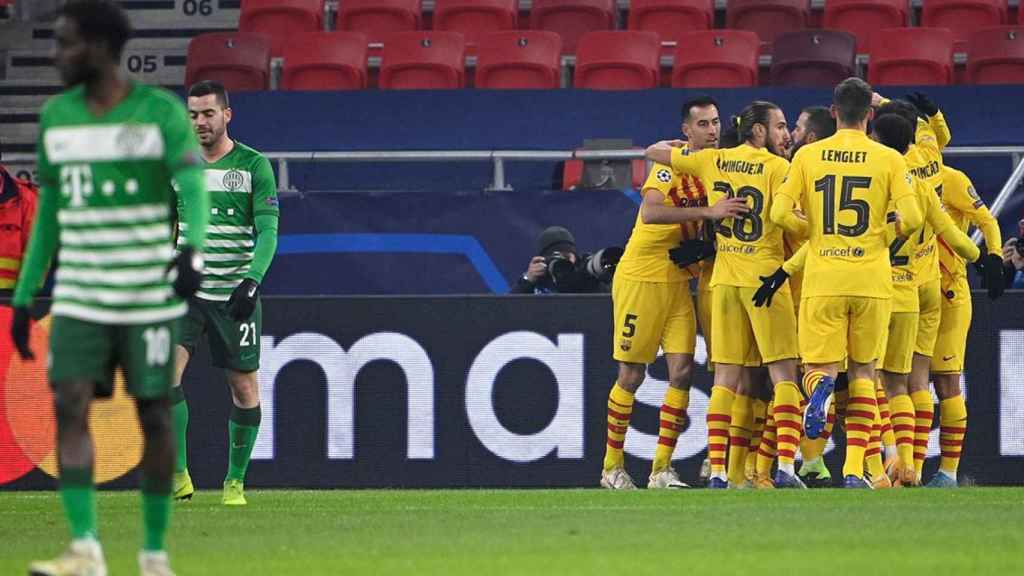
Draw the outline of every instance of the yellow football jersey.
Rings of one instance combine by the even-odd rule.
[[[804,146],[795,155],[788,175],[779,193],[790,198],[795,205],[802,207],[809,225],[808,255],[802,287],[802,297],[829,296],[857,296],[889,299],[892,291],[888,244],[886,240],[886,222],[889,205],[914,194],[913,179],[902,156],[898,152],[869,139],[865,133],[851,129],[841,129],[833,136]]]
[[[945,165],[942,172],[943,180],[941,200],[946,211],[959,229],[966,233],[972,223],[978,226],[984,236],[988,253],[1001,255],[1002,245],[998,222],[988,209],[974,188],[969,178],[962,172]],[[938,238],[940,267],[943,291],[954,285],[958,279],[966,276],[966,263],[943,239]]]
[[[695,221],[678,224],[645,224],[638,210],[636,221],[623,255],[617,267],[616,275],[633,280],[652,282],[685,282],[700,275],[700,264],[695,264],[682,270],[669,259],[668,250],[677,247],[683,240],[700,238],[703,231],[703,221]],[[642,189],[642,193],[651,190],[656,190],[664,195],[663,205],[681,207],[700,207],[708,205],[708,197],[704,183],[693,175],[675,173],[668,167],[655,162]]]
[[[916,143],[911,145],[905,157],[908,169],[916,178],[922,180],[927,188],[937,197],[941,197],[943,184],[943,159],[936,134],[928,123],[919,120],[915,137]],[[915,239],[913,266],[915,277],[919,285],[939,278],[938,249],[934,228],[927,220]],[[922,203],[922,209],[927,206]]]
[[[760,276],[771,275],[784,261],[782,234],[783,230],[768,219],[772,198],[780,186],[788,169],[788,161],[765,150],[745,144],[731,149],[708,149],[694,153],[680,149],[673,149],[671,157],[673,171],[698,175],[711,186],[709,204],[713,205],[722,199],[736,197],[747,199],[751,211],[742,217],[724,219],[716,227],[717,255],[711,282],[711,286],[724,285],[744,287],[761,287]]]

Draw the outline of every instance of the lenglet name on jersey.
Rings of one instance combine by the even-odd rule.
[[[840,150],[828,149],[821,150],[821,161],[826,162],[849,163],[862,163],[866,162],[867,151]]]
[[[739,160],[726,160],[718,159],[717,166],[720,172],[745,174],[750,175],[764,175],[764,163],[750,162]]]

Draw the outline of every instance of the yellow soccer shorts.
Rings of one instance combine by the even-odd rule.
[[[919,305],[920,317],[914,353],[929,357],[933,356],[941,319],[941,303],[942,297],[939,279],[935,279],[919,286]]]
[[[897,374],[910,374],[919,320],[919,312],[891,312],[888,328],[883,334],[879,348],[877,369]]]
[[[693,354],[696,335],[696,319],[693,301],[687,282],[671,283],[646,282],[617,277],[613,281],[612,294],[614,322],[613,343],[613,356],[615,360],[628,363],[649,364],[656,359],[659,347],[667,354]]]
[[[839,363],[848,357],[858,363],[867,363],[877,359],[879,354],[879,342],[888,328],[891,304],[889,299],[849,296],[814,296],[804,298],[801,303],[798,334],[800,355],[804,364],[822,364]]]
[[[966,348],[966,342],[972,318],[972,306],[969,288],[965,278],[962,278],[952,290],[943,295],[939,328],[931,363],[931,372],[936,373],[959,373],[963,371]]]
[[[797,358],[796,320],[791,293],[786,285],[775,294],[770,307],[755,307],[752,300],[757,288],[718,285],[713,288],[712,299],[712,323],[715,328],[711,345],[711,360],[716,363],[751,366],[758,359],[765,364],[788,358]]]

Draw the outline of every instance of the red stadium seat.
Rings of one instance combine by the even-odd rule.
[[[953,35],[949,30],[943,29],[915,28],[895,28],[878,31],[872,36],[868,79],[871,84],[888,85],[943,85],[952,83],[953,73],[952,59],[953,53]]]
[[[530,28],[537,30],[548,30],[558,33],[562,38],[564,54],[575,54],[577,42],[581,36],[588,32],[598,30],[610,30],[614,28],[614,0],[534,0],[530,12]]]
[[[281,56],[286,42],[296,34],[323,30],[322,19],[324,11],[324,0],[242,0],[239,19],[239,32],[264,34],[271,39],[272,56]]]
[[[660,39],[654,32],[630,31],[593,31],[581,37],[577,48],[574,84],[575,88],[584,88],[606,90],[631,90],[657,87],[659,76]]]
[[[921,27],[946,28],[952,31],[956,51],[964,50],[968,37],[975,31],[981,29],[1005,24],[1007,20],[1008,4],[1007,0],[923,0]]]
[[[823,28],[850,32],[857,38],[858,52],[865,54],[868,50],[868,42],[875,31],[888,28],[904,27],[908,25],[908,20],[911,10],[908,0],[828,0],[825,4],[823,22]]]
[[[299,35],[291,39],[285,48],[282,90],[357,90],[367,88],[367,41],[365,35],[353,32],[312,32]]]
[[[414,31],[421,27],[421,9],[420,0],[345,0],[341,3],[336,26],[337,30],[354,31],[365,34],[370,43],[381,43],[386,36],[398,32]]]
[[[461,34],[453,32],[418,31],[393,34],[385,38],[378,86],[382,89],[452,89],[464,87],[465,40]]]
[[[771,84],[778,86],[817,86],[830,87],[849,77],[854,76],[856,71],[856,39],[850,33],[834,30],[803,30],[779,35],[774,41],[773,60],[770,72]]]
[[[805,0],[729,0],[726,9],[727,28],[741,30],[747,30],[756,32],[762,42],[771,44],[777,35],[785,32],[799,30],[806,27],[809,16],[809,2]]]
[[[553,31],[514,31],[496,32],[481,37],[478,49],[475,86],[482,89],[554,89],[560,87],[561,38]]]
[[[714,0],[632,0],[629,15],[628,26],[630,30],[652,31],[658,34],[662,42],[678,42],[679,36],[690,31],[706,30],[713,27],[714,17]]]
[[[467,43],[475,45],[479,43],[480,36],[492,32],[504,30],[513,30],[517,28],[518,0],[436,0],[433,18],[433,29],[438,30],[453,31],[462,33]]]
[[[194,37],[190,42],[187,55],[186,84],[190,85],[202,80],[215,80],[220,82],[230,91],[263,90],[267,88],[269,78],[270,50],[270,40],[261,35],[242,33],[209,33]]]
[[[676,88],[689,87],[699,88],[712,87],[747,87],[756,85],[758,80],[758,58],[760,41],[757,35],[751,31],[729,30],[710,30],[706,31],[687,33],[681,37],[675,55],[671,86]]]
[[[1024,26],[1008,26],[978,30],[970,36],[967,44],[968,60],[967,66],[968,82],[975,84],[1024,84]]]

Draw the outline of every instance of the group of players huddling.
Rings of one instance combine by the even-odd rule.
[[[954,488],[968,418],[960,381],[972,308],[965,263],[975,262],[993,300],[1003,289],[999,227],[964,173],[943,164],[942,150],[952,138],[941,111],[925,94],[915,93],[902,100],[885,100],[860,78],[850,78],[835,86],[832,105],[804,108],[791,135],[782,108],[770,102],[753,101],[723,128],[715,101],[705,96],[684,104],[682,131],[687,140],[660,141],[646,149],[653,166],[645,183],[637,221],[615,275],[613,356],[619,363],[618,377],[608,397],[606,453],[600,485],[613,490],[637,487],[624,468],[623,450],[636,392],[661,348],[668,368],[669,383],[660,412],[659,437],[647,488],[685,488],[670,463],[678,436],[685,426],[694,359],[697,318],[709,347],[714,380],[707,413],[708,488],[801,488],[832,483],[821,457],[835,422],[842,423],[847,437],[842,484],[849,489],[919,486],[933,418],[932,380],[940,401],[941,466],[926,486]],[[984,253],[964,234],[972,224],[981,229],[987,246]],[[688,288],[691,278],[698,281],[696,309]],[[798,449],[804,461],[799,473],[793,468]]]

